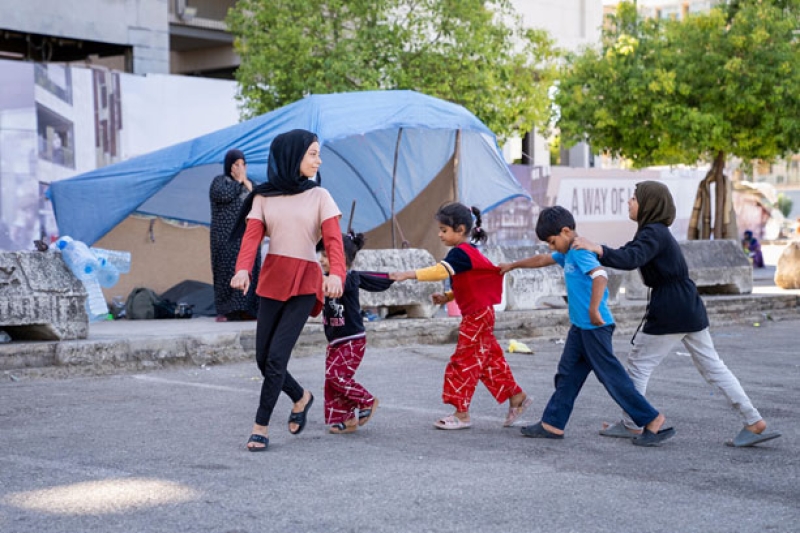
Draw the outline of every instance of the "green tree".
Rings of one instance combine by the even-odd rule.
[[[237,74],[244,117],[251,117],[290,103],[308,94],[383,89],[412,89],[462,105],[471,111],[501,138],[531,129],[531,125],[545,127],[550,117],[549,88],[555,79],[557,51],[544,31],[524,29],[509,0],[240,0],[229,12],[227,22],[235,38],[235,48],[242,60]]]
[[[800,149],[800,62],[797,31],[800,27],[798,0],[770,1],[742,0],[689,17],[684,21],[640,20],[632,4],[621,4],[617,19],[603,33],[602,50],[589,50],[569,58],[563,70],[556,102],[560,109],[559,127],[565,144],[588,139],[594,147],[630,160],[635,168],[656,164],[692,164],[703,160],[712,162],[709,172],[699,187],[687,238],[737,238],[732,208],[730,179],[722,173],[727,156],[736,156],[746,161],[756,159],[770,160]],[[712,227],[711,184],[715,187],[714,223]]]
[[[778,193],[775,206],[780,210],[784,217],[788,217],[792,210],[793,204],[793,200],[783,193]]]

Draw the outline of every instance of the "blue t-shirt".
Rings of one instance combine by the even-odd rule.
[[[565,255],[554,251],[551,256],[564,270],[565,282],[567,290],[570,322],[581,329],[594,329],[601,326],[596,326],[591,323],[589,315],[589,307],[591,299],[593,280],[588,273],[601,265],[595,253],[585,250],[578,250],[570,249]],[[607,288],[603,295],[599,308],[600,313],[606,324],[610,325],[615,322],[607,304],[608,294]]]

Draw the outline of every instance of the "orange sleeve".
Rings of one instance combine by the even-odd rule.
[[[346,276],[346,265],[344,255],[341,229],[339,223],[339,217],[335,216],[327,219],[322,223],[321,230],[322,228],[323,241],[327,257],[330,265],[329,272],[331,274],[338,275],[343,283]]]
[[[253,265],[258,253],[258,249],[263,239],[265,232],[265,228],[263,222],[257,219],[248,219],[245,232],[242,238],[235,268],[235,272],[242,270],[252,271]]]

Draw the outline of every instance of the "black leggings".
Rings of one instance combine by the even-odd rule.
[[[295,404],[302,399],[304,390],[287,370],[288,363],[291,353],[316,302],[316,296],[312,294],[292,297],[285,302],[261,297],[259,305],[256,338],[256,358],[257,364],[264,378],[255,423],[259,425],[268,426],[275,405],[281,391],[285,392]]]

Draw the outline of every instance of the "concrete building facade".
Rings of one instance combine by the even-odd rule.
[[[224,19],[234,0],[193,0],[189,6],[187,0],[80,0],[76,2],[65,2],[61,0],[0,0],[0,58],[26,60],[46,63],[55,62],[80,62],[103,65],[113,69],[138,74],[186,74],[230,78],[239,61],[232,48],[233,38],[226,30]]]

